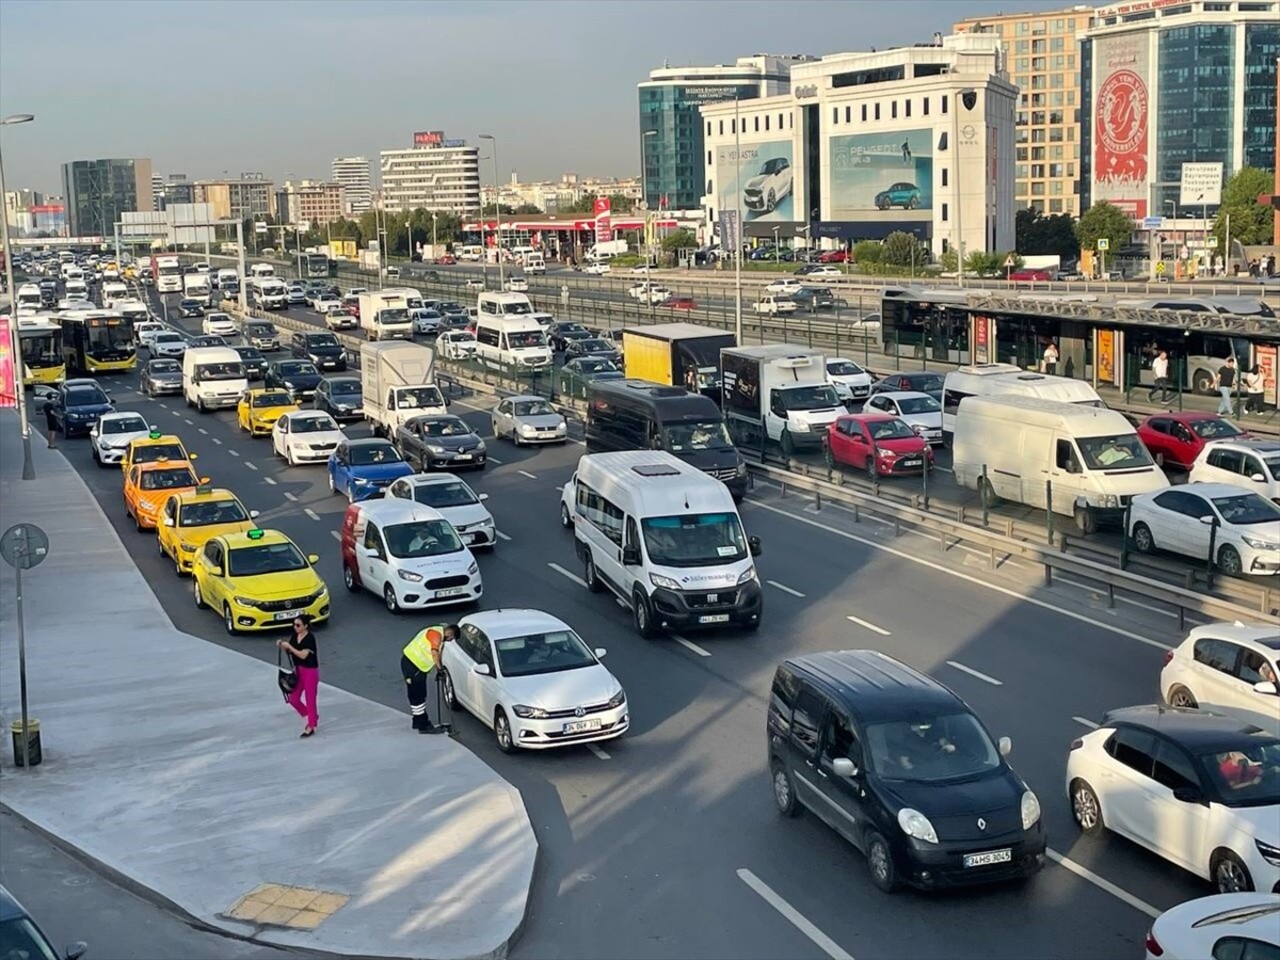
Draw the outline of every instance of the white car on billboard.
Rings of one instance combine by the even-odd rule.
[[[747,210],[755,211],[772,212],[781,200],[790,194],[792,189],[793,174],[790,162],[784,158],[776,158],[765,161],[758,174],[749,180],[744,188],[743,203]]]

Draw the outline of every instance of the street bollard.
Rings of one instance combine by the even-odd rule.
[[[922,474],[923,509],[928,512],[929,506],[929,481],[930,465],[928,455],[929,451],[927,448]]]
[[[990,488],[987,476],[988,472],[987,464],[983,463],[982,468],[981,477],[980,498],[982,509],[982,526],[986,528],[989,524],[989,509],[986,492]]]
[[[1207,590],[1213,591],[1215,571],[1215,548],[1219,524],[1218,517],[1213,515],[1210,525],[1210,536],[1207,560],[1206,572]]]
[[[1049,545],[1054,545],[1054,520],[1053,501],[1052,480],[1046,480],[1046,503],[1047,541]]]

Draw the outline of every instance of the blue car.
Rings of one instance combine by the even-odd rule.
[[[921,203],[921,192],[918,186],[909,182],[899,182],[891,185],[888,189],[877,194],[875,198],[875,206],[880,210],[887,210],[891,207],[899,206],[905,209],[916,209]]]
[[[115,404],[103,388],[94,379],[69,379],[59,386],[54,396],[45,403],[43,408],[49,433],[60,430],[67,438],[80,434],[87,435],[102,415],[115,410]]]
[[[380,495],[397,478],[414,474],[412,467],[407,463],[389,440],[375,438],[342,441],[331,455],[328,464],[328,477],[331,492],[345,494],[351,503]]]

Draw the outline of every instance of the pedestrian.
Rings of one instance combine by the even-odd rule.
[[[1168,404],[1173,400],[1170,392],[1169,369],[1169,362],[1166,350],[1160,350],[1152,362],[1151,367],[1154,380],[1153,386],[1148,396],[1148,402],[1154,400],[1156,392],[1160,392],[1160,402]]]
[[[305,719],[305,726],[300,736],[304,738],[312,736],[316,731],[318,724],[317,696],[319,679],[318,654],[315,636],[310,629],[311,615],[303,613],[295,617],[292,624],[294,632],[293,643],[283,637],[277,641],[277,646],[289,655],[298,677],[298,682],[289,697],[289,704]]]
[[[423,629],[412,638],[402,651],[401,666],[411,713],[411,728],[421,734],[431,733],[434,729],[427,712],[427,682],[438,661],[440,645],[445,641],[445,625],[434,625]]]
[[[1049,340],[1044,351],[1042,360],[1043,366],[1043,370],[1046,374],[1053,375],[1056,373],[1056,368],[1059,357],[1058,350],[1054,341]]]
[[[1264,395],[1265,383],[1263,374],[1259,365],[1256,364],[1242,377],[1246,393],[1246,401],[1243,412],[1264,415]]]
[[[1236,385],[1237,370],[1235,356],[1229,356],[1217,373],[1215,380],[1215,385],[1220,394],[1220,400],[1217,412],[1219,416],[1226,416],[1232,414],[1232,392]]]

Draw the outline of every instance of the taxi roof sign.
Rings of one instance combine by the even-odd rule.
[[[250,540],[260,540],[264,535],[264,530],[257,528],[246,531],[246,537]]]
[[[202,482],[196,486],[195,493],[199,495],[206,495],[211,494],[213,489],[210,483],[208,483],[207,478],[202,478]]]
[[[159,429],[153,426],[148,429],[149,431],[148,438],[152,440],[159,440],[162,435]]]

